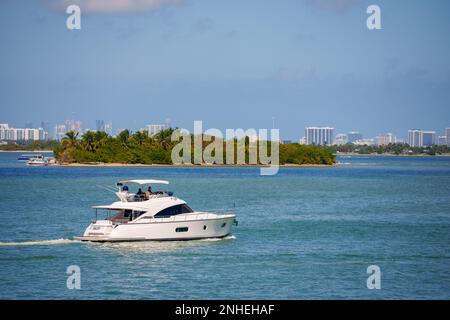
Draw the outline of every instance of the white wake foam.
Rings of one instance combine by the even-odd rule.
[[[204,242],[213,241],[218,241],[229,240],[233,240],[237,238],[233,235],[228,235],[228,236],[221,238],[209,238],[198,240],[199,241],[206,241]]]
[[[77,240],[68,239],[64,239],[60,238],[62,239],[46,240],[34,240],[30,241],[14,242],[0,242],[0,246],[24,246],[43,245],[57,245],[75,243],[81,242]]]

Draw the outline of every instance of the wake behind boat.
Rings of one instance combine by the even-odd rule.
[[[81,237],[75,237],[76,240],[102,242],[125,241],[170,240],[189,240],[211,238],[222,238],[230,234],[232,225],[237,224],[236,215],[232,212],[221,214],[192,210],[185,201],[173,196],[173,192],[163,191],[152,191],[151,185],[160,184],[168,185],[169,181],[159,180],[125,180],[117,183],[119,190],[115,193],[120,200],[109,205],[95,206],[96,214],[96,220],[89,225]],[[107,219],[97,220],[98,210],[107,210]],[[139,186],[139,190],[135,193],[129,192],[128,184],[134,184]],[[147,192],[142,192],[142,186],[148,186]]]

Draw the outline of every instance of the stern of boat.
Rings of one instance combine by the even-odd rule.
[[[76,240],[91,241],[103,241],[108,240],[111,233],[114,227],[111,221],[109,220],[97,220],[89,225],[86,229],[82,237],[75,237]]]

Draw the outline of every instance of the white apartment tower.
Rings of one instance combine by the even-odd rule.
[[[333,144],[334,140],[334,128],[330,127],[306,127],[305,130],[306,145],[329,145]]]

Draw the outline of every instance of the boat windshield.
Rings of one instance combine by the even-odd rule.
[[[107,209],[106,211],[106,215],[105,220],[110,220],[114,225],[119,224],[125,224],[134,220],[141,216],[141,215],[145,213],[145,211],[139,211],[124,209],[119,210]],[[99,216],[98,215],[97,210],[96,212],[96,216]],[[96,218],[97,221],[97,217]]]
[[[164,209],[159,212],[155,215],[155,218],[165,217],[169,217],[175,215],[195,212],[186,204],[180,204],[178,205],[172,206]]]

